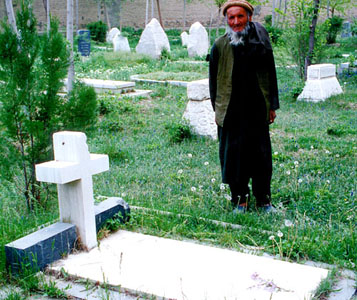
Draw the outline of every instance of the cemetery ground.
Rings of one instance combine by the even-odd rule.
[[[100,238],[109,234],[110,230],[123,229],[181,240],[190,240],[226,248],[268,253],[282,260],[301,262],[311,260],[335,266],[331,277],[316,294],[316,299],[323,299],[326,292],[331,291],[342,267],[357,271],[356,189],[357,75],[349,72],[338,77],[344,93],[319,103],[303,102],[294,100],[303,86],[294,68],[287,68],[291,63],[280,46],[275,46],[275,51],[280,94],[281,109],[277,111],[277,118],[271,129],[274,167],[272,185],[272,202],[278,210],[277,214],[262,214],[254,208],[254,198],[250,204],[250,209],[247,214],[233,215],[230,207],[228,186],[221,184],[217,141],[195,135],[181,118],[187,103],[186,88],[168,85],[137,83],[137,88],[154,90],[149,98],[132,98],[124,97],[119,100],[111,94],[98,97],[98,123],[86,132],[90,152],[108,154],[110,159],[110,171],[93,177],[95,201],[102,201],[103,197],[120,196],[132,207],[130,222],[122,226],[115,222],[108,223],[107,229],[100,231]],[[2,142],[0,149],[3,154],[0,169],[0,227],[0,283],[5,284],[11,281],[30,292],[40,289],[46,294],[61,297],[61,291],[52,286],[43,286],[31,276],[15,280],[6,273],[4,245],[58,219],[57,194],[55,185],[44,185],[43,197],[32,212],[28,212],[21,188],[21,173],[16,164],[16,158]],[[200,63],[192,63],[180,45],[179,34],[170,30],[169,35],[172,51],[158,61],[136,54],[118,54],[95,47],[89,59],[82,60],[77,56],[76,71],[77,77],[118,80],[129,80],[131,75],[143,74],[152,79],[192,80],[206,78],[209,64],[202,59],[194,59]],[[342,53],[355,54],[356,37],[340,41],[340,47],[332,46],[327,49],[324,62],[343,62]],[[225,227],[211,220],[240,225],[240,227]],[[136,41],[130,40],[133,49]]]

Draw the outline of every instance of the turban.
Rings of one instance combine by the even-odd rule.
[[[244,8],[250,12],[253,16],[254,8],[248,1],[244,0],[228,0],[227,2],[223,4],[222,8],[222,12],[224,16],[225,15],[228,8],[235,6],[239,6]]]

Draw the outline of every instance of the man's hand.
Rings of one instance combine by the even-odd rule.
[[[270,124],[274,123],[275,117],[276,119],[276,114],[274,110],[270,110],[269,113],[269,124]]]

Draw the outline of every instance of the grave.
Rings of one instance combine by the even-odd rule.
[[[65,254],[71,253],[77,242],[83,249],[88,250],[97,246],[97,232],[107,219],[112,217],[120,211],[123,222],[127,220],[129,211],[128,205],[120,198],[111,198],[95,207],[93,198],[92,175],[100,173],[109,169],[109,160],[107,155],[95,154],[90,154],[87,147],[85,134],[80,132],[68,132],[64,131],[53,134],[54,154],[55,160],[36,165],[36,180],[57,184],[60,218],[60,222],[48,226],[6,245],[5,250],[8,267],[14,272],[20,272],[29,265],[34,269],[42,269],[54,261],[59,259]]]
[[[208,34],[205,28],[198,22],[196,22],[190,27],[188,39],[187,44],[187,48],[189,57],[202,56],[206,56],[209,48]]]
[[[187,88],[187,94],[189,101],[187,105],[184,113],[183,118],[187,120],[197,134],[210,137],[217,140],[217,126],[215,122],[215,114],[213,110],[210,98],[209,89],[209,84],[208,79],[204,79],[188,83]]]
[[[120,35],[120,30],[118,28],[114,27],[108,32],[107,31],[106,42],[108,43],[112,43],[114,38],[116,35]]]
[[[110,286],[120,286],[120,290],[147,297],[156,296],[160,299],[195,300],[201,299],[210,300],[223,299],[266,300],[270,299],[279,300],[295,299],[308,300],[312,299],[313,292],[328,273],[326,269],[282,261],[263,256],[258,256],[186,241],[180,241],[157,237],[121,230],[102,240],[100,247],[94,249],[87,253],[72,254],[68,258],[58,261],[50,267],[50,270],[59,273],[63,270],[70,275],[96,282],[105,283]]]
[[[302,92],[297,99],[315,102],[323,101],[331,96],[343,93],[342,89],[336,77],[336,66],[332,64],[320,64],[309,66],[307,72],[307,80],[304,88]]]
[[[185,31],[183,32],[182,32],[180,36],[181,38],[182,46],[187,46],[188,42],[188,37],[189,37],[187,32]]]
[[[131,52],[128,40],[128,38],[123,36],[119,34],[118,34],[113,38],[112,42],[113,44],[113,48],[114,52]]]
[[[170,46],[168,38],[157,19],[153,18],[146,26],[141,36],[138,44],[136,48],[136,52],[139,53],[151,56],[151,57],[156,59],[160,58],[163,48],[170,52]]]
[[[342,24],[341,37],[343,38],[347,38],[352,37],[351,24],[349,21],[347,21]]]
[[[83,56],[89,56],[91,51],[90,32],[89,30],[78,30],[78,50],[81,54]]]

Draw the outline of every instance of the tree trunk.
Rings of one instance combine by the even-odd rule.
[[[277,18],[276,23],[279,28],[280,26],[279,27],[280,21],[280,14],[282,2],[282,0],[279,0],[279,6],[278,10],[279,8],[279,13],[277,14]]]
[[[157,0],[157,6],[159,17],[160,23],[162,28],[164,29],[164,27],[162,19],[160,6],[160,2],[161,1]]]
[[[145,27],[148,23],[149,11],[149,0],[146,0],[146,7],[145,22]]]
[[[76,0],[76,29],[78,32],[79,28],[79,0]]]
[[[101,5],[99,0],[98,0],[97,5],[97,18],[99,22],[101,19]]]
[[[287,1],[289,0],[285,0],[284,3],[284,12],[283,19],[282,24],[283,22],[283,27],[286,28],[285,20],[287,9]]]
[[[13,7],[12,0],[5,0],[6,9],[7,13],[8,21],[11,26],[16,33],[17,34],[18,34],[14,12]]]
[[[272,0],[272,27],[276,26],[275,25],[275,20],[276,22],[275,17],[275,0]]]
[[[69,93],[71,92],[73,88],[74,74],[74,70],[73,49],[73,0],[67,0],[67,40],[69,41],[70,53],[70,62],[68,71],[67,84],[67,92]]]
[[[104,7],[105,15],[108,28],[109,31],[111,29],[111,25],[108,13],[106,2],[103,3]]]
[[[216,37],[218,37],[219,33],[220,20],[221,12],[221,5],[219,5],[218,8],[217,24],[216,31]]]
[[[320,0],[314,0],[314,8],[312,22],[310,27],[309,44],[309,49],[307,55],[305,59],[305,81],[307,77],[307,69],[311,64],[314,47],[315,39],[315,33],[317,22],[319,10]]]
[[[329,14],[330,6],[329,8],[330,4],[330,2],[331,1],[327,0],[327,8],[326,6],[327,12],[327,18],[329,18]]]
[[[151,0],[151,19],[154,18],[154,0]]]
[[[184,0],[183,13],[183,27],[182,31],[184,31],[186,27],[186,4],[187,0]]]
[[[121,17],[122,15],[121,8],[122,10],[121,5],[121,0],[119,0],[119,4],[118,2],[119,8],[119,28],[121,33],[122,31],[122,17]]]

